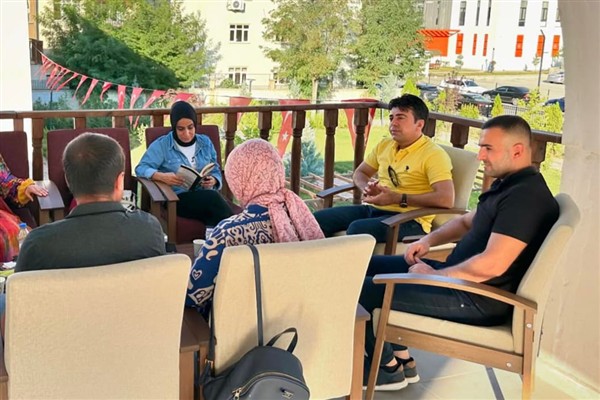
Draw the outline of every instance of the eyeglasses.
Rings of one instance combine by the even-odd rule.
[[[388,171],[388,175],[393,185],[396,187],[400,186],[400,180],[397,173],[396,172],[392,167],[393,166],[389,165],[387,171]],[[409,166],[407,166],[406,165],[404,173],[405,172],[409,171]]]
[[[394,186],[397,187],[400,185],[400,182],[396,172],[395,171],[391,166],[388,166],[388,174],[391,181]]]

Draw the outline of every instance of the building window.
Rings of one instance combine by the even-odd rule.
[[[484,35],[483,52],[483,56],[487,56],[487,52],[488,38],[488,34],[486,34]]]
[[[456,51],[457,56],[458,55],[462,54],[463,44],[463,34],[461,33],[459,34],[457,34]]]
[[[523,47],[523,43],[524,35],[517,35],[516,45],[515,52],[515,57],[522,57]]]
[[[230,24],[230,42],[248,42],[248,39],[249,25],[236,25],[232,24],[231,26]]]
[[[466,1],[461,1],[460,6],[459,18],[459,22],[458,24],[459,26],[463,26],[465,25],[466,7]]]
[[[487,21],[486,24],[488,27],[490,24],[491,17],[492,5],[492,0],[489,0],[488,5]]]
[[[556,22],[560,22],[560,17],[558,5],[557,4],[556,18]]]
[[[555,35],[553,36],[552,51],[552,57],[557,57],[559,56],[560,48],[560,35]]]
[[[472,55],[476,55],[477,41],[477,34],[474,34],[473,36],[473,40]]]
[[[541,57],[543,53],[544,47],[544,36],[542,35],[538,35],[538,40],[536,53],[536,57]]]
[[[527,0],[521,0],[519,15],[519,21],[518,25],[521,26],[525,26],[525,22],[527,9]]]
[[[437,0],[437,7],[436,14],[435,25],[438,26],[439,22],[439,17],[441,5],[441,0]]]
[[[548,14],[548,1],[543,1],[542,6],[541,16],[541,20],[542,26],[546,26]]]
[[[477,26],[479,25],[480,9],[481,4],[481,0],[478,0],[477,3],[476,15],[475,24]]]
[[[234,84],[239,85],[245,83],[247,77],[246,75],[247,71],[247,67],[232,67],[228,69],[228,78],[234,82]]]

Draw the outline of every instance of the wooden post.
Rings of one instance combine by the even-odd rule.
[[[258,126],[260,133],[260,137],[268,142],[270,134],[270,131],[272,127],[272,111],[262,111],[258,113]]]
[[[126,118],[125,116],[113,116],[113,127],[116,128],[125,128],[126,126],[126,122],[125,124]]]
[[[368,108],[363,108],[361,109],[355,109],[354,117],[354,121],[356,136],[354,152],[354,169],[355,171],[362,162],[364,158],[365,146],[365,133],[368,122]],[[362,195],[361,189],[355,188],[354,191],[353,204],[360,204]]]
[[[32,176],[33,180],[43,180],[43,164],[42,147],[44,124],[44,118],[32,118],[32,143],[33,147],[32,158]]]
[[[301,142],[302,132],[305,126],[306,117],[306,113],[304,110],[294,111],[292,115],[292,133],[293,131],[292,146],[291,171],[290,182],[291,190],[297,194],[301,193],[300,192],[301,157]]]
[[[224,165],[228,157],[231,152],[234,149],[235,145],[234,141],[235,137],[235,133],[237,129],[237,113],[225,113],[224,126],[226,142],[225,151],[225,158]],[[223,179],[223,185],[222,192],[225,197],[231,198],[231,194],[225,179]]]
[[[75,129],[84,128],[88,127],[87,126],[86,118],[84,117],[75,117],[75,126],[74,124]]]
[[[468,142],[469,130],[469,126],[456,123],[452,123],[451,128],[451,141],[454,147],[464,149],[464,147]]]
[[[339,110],[337,109],[329,109],[324,111],[324,123],[326,135],[325,149],[324,176],[324,185],[323,189],[327,189],[333,187],[334,183],[335,144],[335,135],[338,124]],[[332,207],[333,203],[333,195],[324,199],[324,208]]]

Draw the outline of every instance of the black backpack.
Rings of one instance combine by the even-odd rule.
[[[213,366],[215,346],[214,329],[214,308],[211,312],[211,332],[208,355],[202,378],[203,386],[203,396],[207,400],[248,399],[267,400],[283,399],[302,400],[309,400],[310,393],[305,381],[301,363],[293,354],[298,338],[297,328],[288,328],[274,337],[264,346],[263,341],[262,300],[260,278],[260,262],[257,249],[252,245],[248,245],[253,253],[254,263],[257,312],[258,346],[250,350],[237,362],[218,376],[214,376]],[[287,349],[281,349],[273,346],[278,339],[285,333],[294,333],[293,339]]]

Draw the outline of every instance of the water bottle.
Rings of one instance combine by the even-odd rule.
[[[27,224],[23,222],[22,221],[19,225],[19,232],[17,238],[18,238],[19,246],[19,251],[22,247],[22,245],[29,232],[28,227],[27,229]]]

